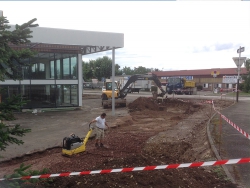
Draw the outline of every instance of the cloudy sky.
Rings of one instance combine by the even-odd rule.
[[[70,29],[124,33],[124,48],[116,50],[116,63],[122,67],[126,66],[131,68],[141,66],[149,68],[158,68],[162,70],[203,69],[210,68],[232,68],[236,67],[231,57],[238,57],[237,50],[240,46],[245,46],[245,51],[241,56],[250,58],[250,1],[210,1],[205,2],[189,1],[173,1],[167,2],[159,1],[155,2],[151,1],[125,1],[121,2],[109,1],[104,2],[90,1],[57,1],[53,2],[47,1],[28,1],[24,2],[14,1],[1,2],[0,8],[11,24],[21,24],[34,18],[38,18],[37,23],[42,27],[46,27]],[[92,55],[84,56],[83,60],[95,59],[106,55],[111,57],[111,52],[105,52]]]

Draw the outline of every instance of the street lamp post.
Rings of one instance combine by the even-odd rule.
[[[237,80],[236,93],[237,91],[236,96],[236,102],[238,102],[239,94],[239,85],[240,73],[240,69],[243,63],[245,62],[246,58],[247,57],[241,57],[241,52],[244,52],[245,48],[244,47],[240,47],[237,51],[238,54],[239,52],[239,57],[237,58],[238,57],[233,57],[233,59],[237,67],[237,74],[238,72]]]

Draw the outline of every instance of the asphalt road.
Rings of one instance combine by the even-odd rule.
[[[250,140],[248,139],[229,124],[225,122],[222,127],[222,145],[221,147],[223,148],[222,157],[224,159],[228,158],[229,159],[246,158],[250,158]],[[232,106],[222,111],[223,116],[224,115],[242,129],[250,135],[250,101],[239,101],[239,102]],[[250,163],[245,163],[247,164],[243,164],[233,165],[237,168],[233,169],[232,166],[228,169],[236,176],[237,179],[237,176],[241,178],[241,182],[243,183],[245,187],[250,188]]]

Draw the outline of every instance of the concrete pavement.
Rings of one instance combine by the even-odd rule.
[[[54,111],[56,109],[53,109],[50,111],[41,112],[34,114],[29,111],[15,114],[17,120],[8,122],[6,120],[6,124],[10,123],[10,125],[20,124],[22,128],[31,129],[31,132],[24,135],[24,137],[17,137],[25,142],[23,145],[10,144],[6,149],[6,151],[0,151],[0,162],[9,160],[13,158],[22,156],[25,154],[30,154],[38,151],[42,151],[48,148],[59,147],[61,146],[64,137],[66,137],[73,133],[80,137],[85,137],[89,129],[89,122],[94,118],[100,115],[104,111],[101,105],[100,98],[98,97],[95,99],[89,99],[83,100],[83,107],[79,109],[72,110]],[[111,110],[105,110],[107,116],[106,120],[111,123],[113,122],[113,118],[111,114]],[[126,109],[121,109],[117,115],[118,116],[122,113],[127,113]]]
[[[223,129],[222,140],[222,147],[224,150],[229,159],[238,158],[250,157],[250,140],[240,133],[230,125],[227,123],[225,123],[222,128]],[[249,134],[250,134],[250,102],[248,101],[243,101],[240,99],[238,100],[240,101],[231,107],[222,111],[223,114],[241,128]],[[236,165],[235,165],[243,184],[248,188],[250,188],[250,163],[246,163],[248,164]]]
[[[220,145],[220,149],[219,148],[219,144],[216,145],[217,150],[219,150],[220,156],[223,159],[250,158],[250,140],[248,139],[229,124],[223,120],[222,127],[222,132]],[[249,134],[250,134],[250,100],[243,100],[239,97],[239,102],[226,109],[222,110],[221,113],[233,122],[238,126]],[[226,165],[228,169],[235,181],[240,182],[245,188],[250,188],[250,163],[245,163],[247,164]]]

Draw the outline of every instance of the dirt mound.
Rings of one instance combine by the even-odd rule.
[[[139,111],[148,110],[159,111],[163,110],[160,108],[165,106],[168,107],[183,107],[193,105],[191,102],[184,102],[177,99],[170,99],[158,100],[158,101],[152,98],[140,97],[139,97],[131,103],[129,103],[128,107],[130,111]]]
[[[155,102],[152,98],[140,97],[138,98],[134,101],[128,105],[129,110],[130,112],[135,111],[142,111],[147,109],[150,110],[159,111],[159,109],[160,111],[159,106],[157,102]]]

